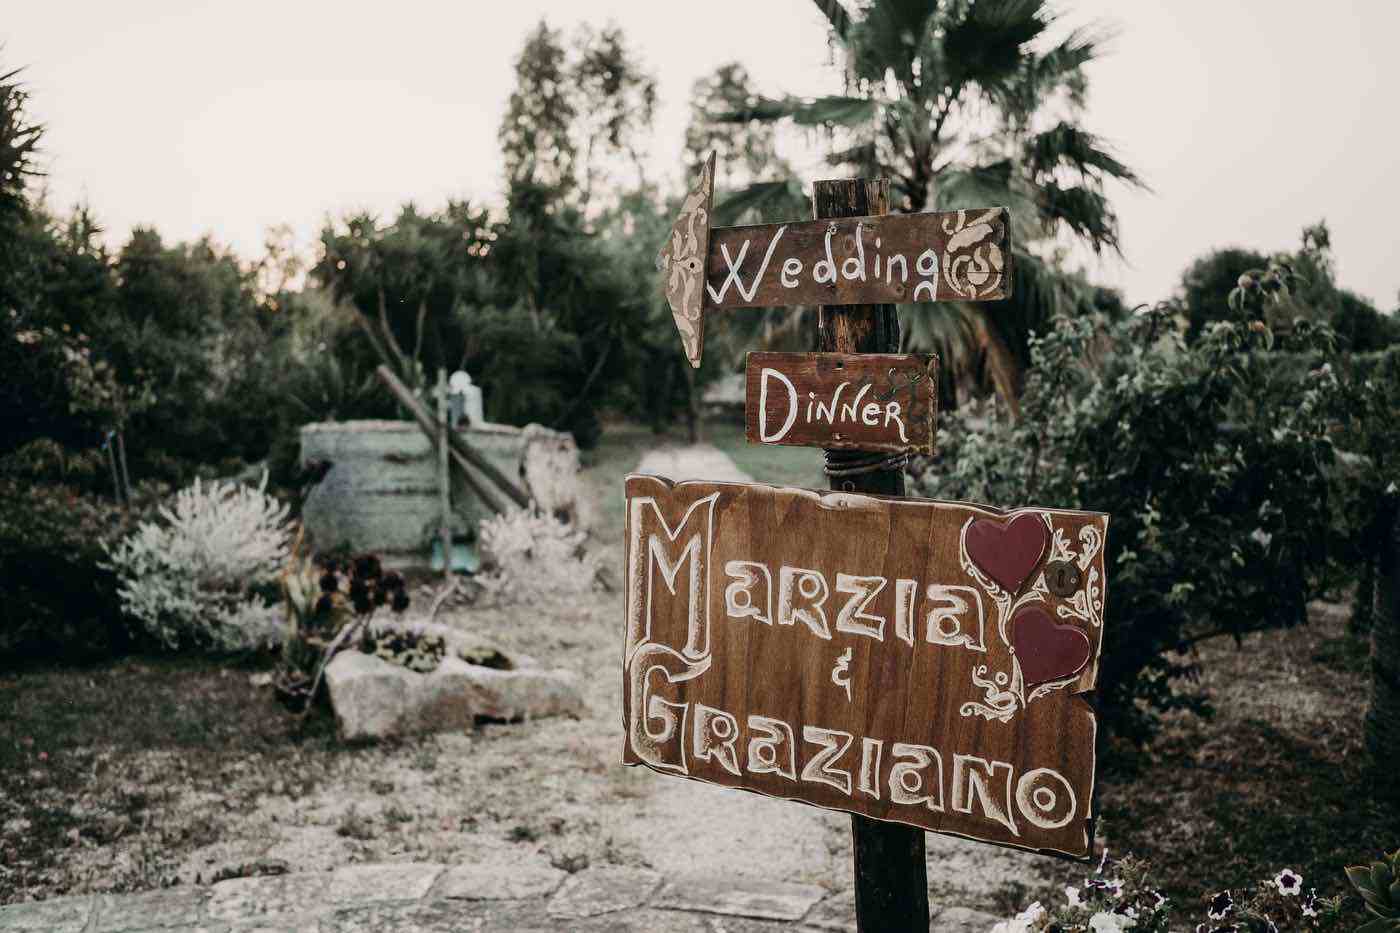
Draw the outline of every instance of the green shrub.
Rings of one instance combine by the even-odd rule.
[[[1328,329],[1298,321],[1277,335],[1259,319],[1213,322],[1195,343],[1186,340],[1166,307],[1114,322],[1104,318],[1059,319],[1052,332],[1034,341],[1020,421],[982,423],[970,412],[948,416],[938,460],[912,466],[919,494],[987,502],[1009,507],[1033,505],[1100,510],[1111,514],[1108,541],[1108,608],[1099,680],[1100,708],[1109,732],[1137,740],[1148,738],[1161,712],[1176,708],[1206,709],[1204,698],[1183,688],[1195,669],[1184,650],[1201,637],[1304,622],[1305,604],[1327,586],[1328,556],[1343,535],[1332,519],[1333,416],[1341,394],[1336,373],[1322,362],[1331,345]]]
[[[132,522],[125,512],[110,501],[66,485],[36,484],[5,475],[0,478],[0,604],[0,664],[7,666],[34,662],[87,661],[122,653],[134,646],[121,613],[115,574],[99,565],[105,557],[100,542],[118,537]],[[151,500],[159,491],[148,486],[137,492],[138,504]]]

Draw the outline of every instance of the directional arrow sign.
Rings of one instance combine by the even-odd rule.
[[[715,158],[713,153],[703,168],[698,184],[688,195],[657,260],[667,298],[691,365],[698,368],[702,359],[705,313],[713,310],[811,304],[827,305],[1000,300],[1011,295],[1011,260],[1009,212],[1004,208],[861,217],[715,228],[710,226]]]

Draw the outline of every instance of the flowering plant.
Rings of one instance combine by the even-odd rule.
[[[1146,933],[1167,933],[1169,900],[1147,884],[1148,867],[1145,862],[1129,857],[1111,864],[1106,851],[1096,870],[1081,886],[1066,886],[1064,903],[1047,908],[1037,901],[1012,919],[1002,921],[992,928],[992,933],[1028,933],[1046,931],[1053,933],[1116,933],[1123,930],[1142,931]]]
[[[1148,884],[1148,863],[1130,856],[1111,864],[1106,851],[1095,873],[1080,886],[1066,886],[1064,903],[1048,908],[1037,901],[1012,918],[998,922],[990,933],[1114,933],[1129,930],[1145,933],[1167,933],[1172,902]],[[1277,933],[1281,930],[1328,930],[1340,907],[1340,898],[1320,899],[1314,889],[1304,889],[1302,876],[1288,868],[1250,889],[1226,890],[1209,897],[1205,905],[1205,919],[1194,926],[1195,933]]]
[[[536,508],[516,510],[484,520],[480,526],[481,542],[488,570],[477,578],[485,590],[501,603],[537,604],[574,597],[594,589],[600,568],[599,556],[585,549],[586,533],[574,526]]]
[[[279,697],[288,707],[308,714],[320,688],[326,666],[337,652],[359,641],[358,648],[369,653],[377,653],[377,641],[369,626],[377,611],[386,605],[396,614],[402,614],[411,603],[403,576],[396,571],[384,571],[377,555],[365,554],[346,561],[324,560],[319,564],[310,557],[293,557],[281,576],[287,631],[283,647],[283,668],[272,680]],[[431,651],[425,645],[423,651],[415,651],[412,657],[435,668],[437,658],[430,658]],[[300,537],[294,550],[300,552]]]

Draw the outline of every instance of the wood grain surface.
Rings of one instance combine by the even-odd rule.
[[[1008,513],[970,504],[742,484],[685,482],[635,474],[626,477],[624,708],[624,761],[670,774],[991,842],[1083,858],[1090,854],[1096,718],[1083,693],[1094,688],[1103,626],[1107,515],[1032,507]],[[1079,569],[1077,590],[1057,594],[1048,587],[1055,568],[1068,563]]]
[[[704,309],[716,309],[817,304],[830,305],[1002,299],[1010,296],[1012,267],[1009,216],[1005,207],[975,210],[879,216],[844,217],[790,223],[711,228],[706,256]]]
[[[933,355],[750,352],[746,358],[746,439],[753,443],[932,454],[934,450],[937,406],[937,358]]]

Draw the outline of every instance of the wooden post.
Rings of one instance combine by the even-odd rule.
[[[510,501],[523,509],[531,504],[528,495],[511,481],[483,455],[470,446],[459,434],[448,433],[448,441],[453,459],[457,461],[473,490],[498,512],[506,512]],[[376,377],[384,384],[418,424],[430,441],[435,442],[438,436],[433,416],[403,383],[384,364],[375,369]],[[472,469],[479,471],[489,483],[473,475]],[[502,496],[488,489],[493,484]]]
[[[851,815],[857,923],[860,933],[927,933],[929,922],[924,831],[918,828]],[[894,305],[819,306],[817,351],[848,353],[898,353],[900,329]],[[888,214],[889,180],[851,180],[817,181],[814,186],[814,214],[817,219]],[[831,476],[831,489],[903,496],[906,489],[902,467]],[[864,451],[828,450],[826,456],[829,468],[854,470],[880,456]]]
[[[118,505],[129,509],[129,501],[124,499],[122,486],[119,476],[115,448],[115,432],[111,432],[106,439],[106,451],[114,486],[114,494]]]
[[[452,552],[449,460],[448,423],[448,386],[445,368],[439,368],[436,388],[438,428],[437,446],[438,450],[438,477],[441,512],[440,538],[444,562],[443,575],[446,580],[452,580],[452,570],[451,566]]]
[[[116,440],[124,492],[125,501],[129,509],[131,500],[131,485],[128,472],[124,441],[124,432],[118,431],[116,435]]]

